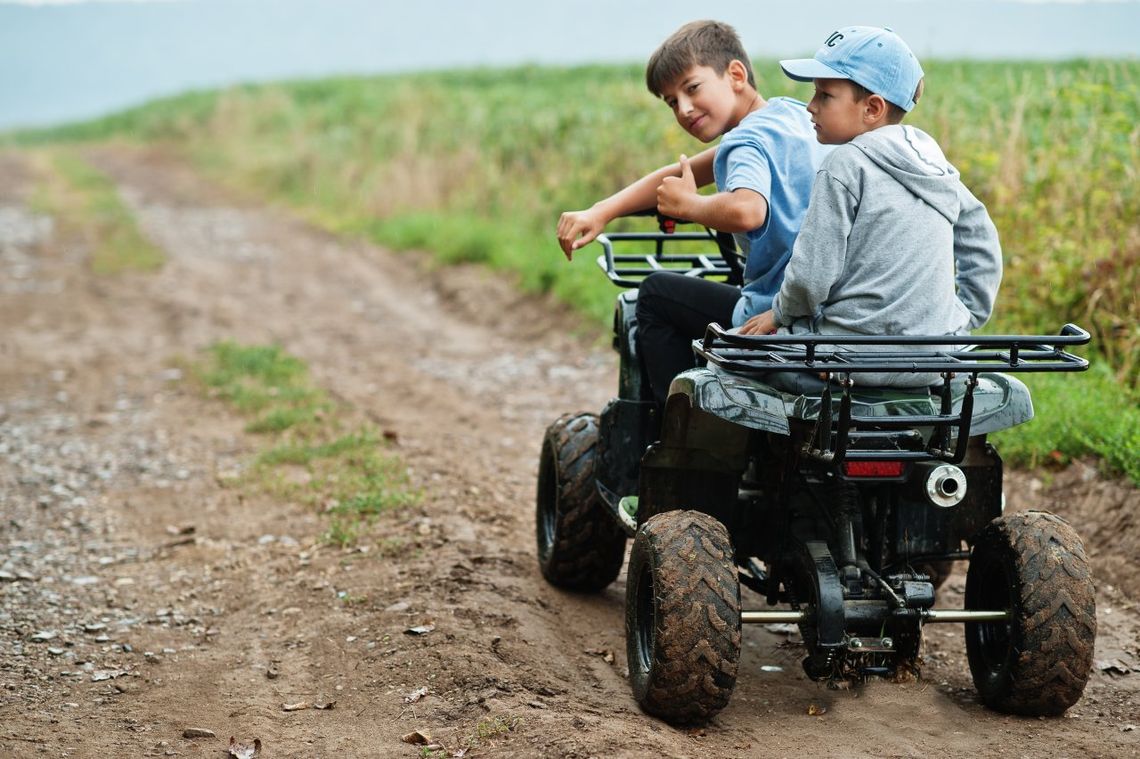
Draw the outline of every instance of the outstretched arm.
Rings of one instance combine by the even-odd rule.
[[[614,218],[657,206],[658,202],[658,188],[666,178],[679,178],[682,174],[681,163],[677,162],[660,168],[636,181],[614,194],[596,203],[588,209],[564,212],[558,222],[557,235],[560,246],[569,261],[574,252],[595,239]],[[716,148],[709,148],[689,160],[692,176],[697,188],[713,183],[713,160]]]
[[[762,227],[767,217],[768,204],[764,196],[754,190],[741,188],[730,192],[721,192],[707,196],[698,194],[695,173],[692,168],[692,163],[683,154],[680,158],[681,173],[680,177],[665,177],[657,189],[657,206],[660,212],[672,217],[690,220],[723,232],[745,232]]]

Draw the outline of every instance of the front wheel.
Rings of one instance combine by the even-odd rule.
[[[537,485],[536,506],[537,554],[542,573],[551,584],[573,590],[592,592],[603,589],[617,578],[624,558],[626,537],[616,519],[607,513],[597,494],[595,482],[595,462],[598,437],[597,418],[594,414],[565,415],[547,428],[542,447]]]
[[[984,528],[973,547],[966,582],[965,608],[972,610],[1009,610],[1011,619],[1001,622],[977,622],[965,624],[967,654],[974,682],[983,703],[999,711],[1030,716],[1058,716],[1079,700],[1089,677],[1096,632],[1095,593],[1088,563],[1080,537],[1062,518],[1043,512],[1027,512],[997,518]]]
[[[631,551],[627,579],[626,620],[627,655],[633,694],[642,709],[671,723],[688,724],[706,721],[726,706],[735,686],[741,643],[740,591],[731,544],[725,527],[715,518],[696,511],[670,511],[653,516],[639,529]]]

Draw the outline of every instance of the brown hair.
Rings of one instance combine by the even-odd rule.
[[[898,124],[902,122],[907,113],[903,108],[883,98],[887,105],[887,124]],[[854,94],[854,101],[860,102],[875,93],[852,80],[848,80]],[[913,100],[917,103],[924,91],[924,78],[920,80],[913,96]]]
[[[755,79],[750,61],[734,28],[722,22],[704,20],[690,22],[682,26],[661,44],[649,59],[646,71],[646,84],[651,93],[660,98],[663,90],[694,66],[709,66],[719,75],[723,75],[733,60],[738,60],[745,66],[749,84],[755,89]]]

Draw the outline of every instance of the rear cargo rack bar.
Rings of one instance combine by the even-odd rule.
[[[832,381],[827,381],[821,394],[821,406],[811,438],[804,443],[803,453],[810,458],[837,466],[844,461],[903,460],[941,460],[959,464],[964,457],[973,413],[974,390],[981,372],[1070,372],[1087,370],[1088,360],[1065,351],[1065,347],[1087,344],[1091,335],[1076,324],[1066,324],[1057,335],[914,336],[848,335],[742,335],[731,333],[714,323],[708,326],[704,340],[694,341],[693,350],[710,364],[728,372],[760,378],[774,372],[810,373],[837,380],[841,390],[837,420],[832,400]],[[943,378],[938,391],[939,414],[863,417],[851,413],[853,375],[872,373],[937,373]],[[918,427],[934,428],[926,448],[899,449],[900,431]],[[965,391],[958,414],[953,412],[952,379],[957,375],[966,375]],[[858,349],[862,346],[882,347],[878,350]]]
[[[988,371],[1019,372],[1049,372],[1082,371],[1088,367],[1087,360],[1069,353],[1061,347],[1088,344],[1090,334],[1075,324],[1066,324],[1058,335],[953,335],[931,336],[899,335],[742,335],[729,333],[716,323],[708,325],[704,339],[693,344],[696,352],[711,363],[727,371],[746,375],[782,371],[848,374],[869,373],[939,373],[943,372],[972,373]],[[903,346],[948,346],[946,350],[903,350]],[[898,346],[895,350],[856,350],[857,346]]]

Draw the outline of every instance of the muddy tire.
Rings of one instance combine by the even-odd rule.
[[[741,620],[739,583],[733,560],[732,547],[725,527],[713,517],[694,511],[670,511],[652,517],[639,530],[633,544],[627,576],[626,629],[628,664],[633,695],[643,710],[676,725],[705,722],[727,705],[735,685],[741,645]]]
[[[1084,548],[1077,534],[1062,518],[1043,512],[1031,512],[999,517],[986,526],[974,544],[967,575],[965,605],[968,610],[1011,610],[1012,618],[1006,622],[966,623],[965,628],[967,654],[973,679],[982,702],[997,711],[1032,716],[1054,716],[1062,714],[1080,698],[1089,677],[1096,632],[1095,593]]]
[[[551,584],[568,589],[591,592],[603,589],[615,580],[620,571],[624,556],[626,537],[615,518],[608,514],[597,493],[595,483],[595,455],[598,437],[597,416],[585,413],[562,416],[547,429],[542,448],[537,486],[536,513],[537,553],[542,574]]]

